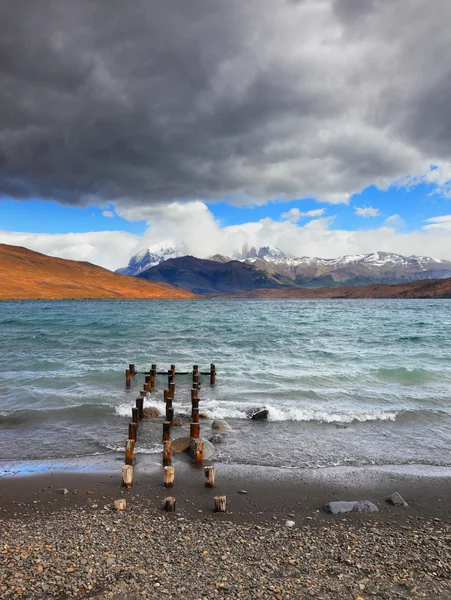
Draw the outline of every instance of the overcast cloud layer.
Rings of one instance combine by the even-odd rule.
[[[96,1],[92,0],[23,0],[0,3],[0,193],[16,198],[41,197],[78,204],[114,201],[121,210],[178,199],[229,197],[238,202],[261,202],[278,196],[315,198],[333,203],[346,202],[351,194],[373,184],[382,187],[406,177],[413,183],[431,177],[443,192],[449,192],[451,149],[451,38],[449,31],[451,4],[448,0],[219,0]],[[438,164],[441,169],[431,174],[429,165]]]

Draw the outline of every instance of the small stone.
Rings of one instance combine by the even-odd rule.
[[[69,494],[69,491],[65,488],[59,488],[55,490],[55,492],[60,494],[65,495]]]
[[[241,494],[245,495],[248,494],[248,491],[243,489],[244,490],[239,490],[238,493]]]
[[[338,514],[350,512],[356,512],[360,513],[367,512],[373,512],[378,511],[378,508],[372,503],[368,501],[334,501],[330,502],[323,507],[325,512],[333,514]]]
[[[289,528],[292,528],[295,524],[296,523],[292,520],[286,520],[285,522],[285,526]]]

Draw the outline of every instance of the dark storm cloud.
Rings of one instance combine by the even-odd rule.
[[[260,201],[277,195],[318,197],[337,202],[368,184],[384,185],[395,178],[419,171],[432,160],[450,161],[451,147],[449,63],[450,39],[447,30],[451,9],[448,1],[373,0],[367,3],[354,0],[307,1],[259,0],[216,2],[209,0],[96,1],[91,0],[0,2],[0,193],[17,198],[40,196],[70,203],[113,201],[123,207],[180,198],[245,197]]]

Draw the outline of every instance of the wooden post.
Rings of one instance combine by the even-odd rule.
[[[135,423],[129,423],[129,431],[128,438],[136,442],[137,438],[137,424]]]
[[[215,384],[216,373],[215,368],[215,364],[211,363],[210,368],[210,384],[213,385]]]
[[[214,466],[205,466],[204,468],[205,480],[205,487],[210,488],[214,488],[215,486],[215,470]]]
[[[130,370],[128,369],[126,369],[125,374],[126,383],[126,387],[130,387],[131,383],[131,377]]]
[[[171,364],[171,369],[170,369],[173,376],[175,376],[176,368],[175,364]]]
[[[171,426],[170,422],[165,421],[164,423],[163,421],[163,442],[165,441],[169,441],[170,437],[170,430]]]
[[[135,423],[139,428],[139,418],[138,409],[136,408],[132,408],[132,422]]]
[[[199,408],[197,407],[193,407],[192,410],[192,422],[195,423],[199,423]]]
[[[218,497],[214,497],[214,511],[217,512],[226,512],[226,496],[216,496]]]
[[[153,388],[155,387],[155,376],[153,373],[150,377],[150,387]]]
[[[153,375],[156,376],[157,369],[157,365],[156,364],[152,364],[151,366],[151,370]]]
[[[193,382],[192,385],[192,389],[195,389],[197,392],[199,388],[199,382]]]
[[[175,382],[171,382],[169,386],[170,397],[174,399],[175,395]]]
[[[170,391],[169,389],[165,389],[164,392],[164,401],[167,405],[168,399],[170,396]]]
[[[196,465],[200,465],[203,463],[204,453],[204,441],[202,440],[196,439],[194,443],[194,460]]]
[[[198,408],[199,406],[199,400],[197,396],[193,397],[192,396],[191,404],[192,402],[192,408]]]
[[[135,365],[133,364],[129,364],[130,375],[133,376],[137,375],[136,374]]]
[[[197,373],[193,373],[193,383],[199,383],[199,374]]]
[[[196,439],[198,439],[200,436],[200,424],[198,423],[191,423],[190,426],[190,437]]]
[[[198,399],[198,389],[196,388],[192,388],[191,391],[191,399],[192,403],[195,399]]]
[[[128,465],[124,465],[122,468],[122,476],[123,486],[128,487],[128,488],[132,487],[133,481],[133,466]]]
[[[167,406],[166,409],[166,421],[168,421],[172,427],[173,424],[174,418],[174,408],[171,406]]]
[[[116,511],[118,511],[122,512],[126,510],[126,499],[121,499],[123,498],[115,500],[114,501],[114,506]]]
[[[164,499],[163,504],[163,509],[168,512],[175,512],[176,508],[176,499],[173,497],[168,497]]]
[[[127,439],[126,441],[125,450],[125,464],[128,465],[133,465],[134,455],[135,444],[135,440],[131,439]]]
[[[163,442],[163,464],[164,466],[171,465],[172,459],[172,442],[169,440]]]
[[[173,384],[174,380],[174,376],[171,370],[168,370],[168,386],[169,388],[172,382]]]
[[[143,390],[138,393],[140,393],[140,397],[144,398],[145,396],[146,398],[147,392],[144,390]]]
[[[138,416],[139,420],[142,420],[143,419],[144,399],[145,398],[141,397],[136,399],[136,407],[138,410]]]
[[[174,467],[170,466],[165,466],[164,469],[164,486],[165,488],[169,488],[173,487],[174,483],[174,476],[175,472]]]

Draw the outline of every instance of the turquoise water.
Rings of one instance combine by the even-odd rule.
[[[132,407],[144,380],[137,375],[130,390],[125,389],[124,370],[131,361],[141,370],[155,363],[164,370],[172,363],[187,371],[196,362],[202,371],[215,362],[218,382],[211,388],[206,377],[202,385],[200,408],[212,418],[227,418],[234,430],[217,445],[218,461],[293,467],[378,464],[451,465],[451,300],[335,300],[331,301],[261,300],[200,300],[196,301],[110,301],[0,302],[0,458],[7,460],[88,456],[103,452],[122,453]],[[139,435],[138,452],[153,454],[159,461],[161,422],[146,421]],[[189,412],[190,377],[177,378],[175,412]],[[269,409],[269,422],[259,423],[246,419],[246,409],[262,406]],[[166,378],[161,376],[146,405],[161,407]],[[212,434],[209,421],[202,426],[205,438]],[[187,426],[180,432],[174,429],[174,436],[186,435]]]

